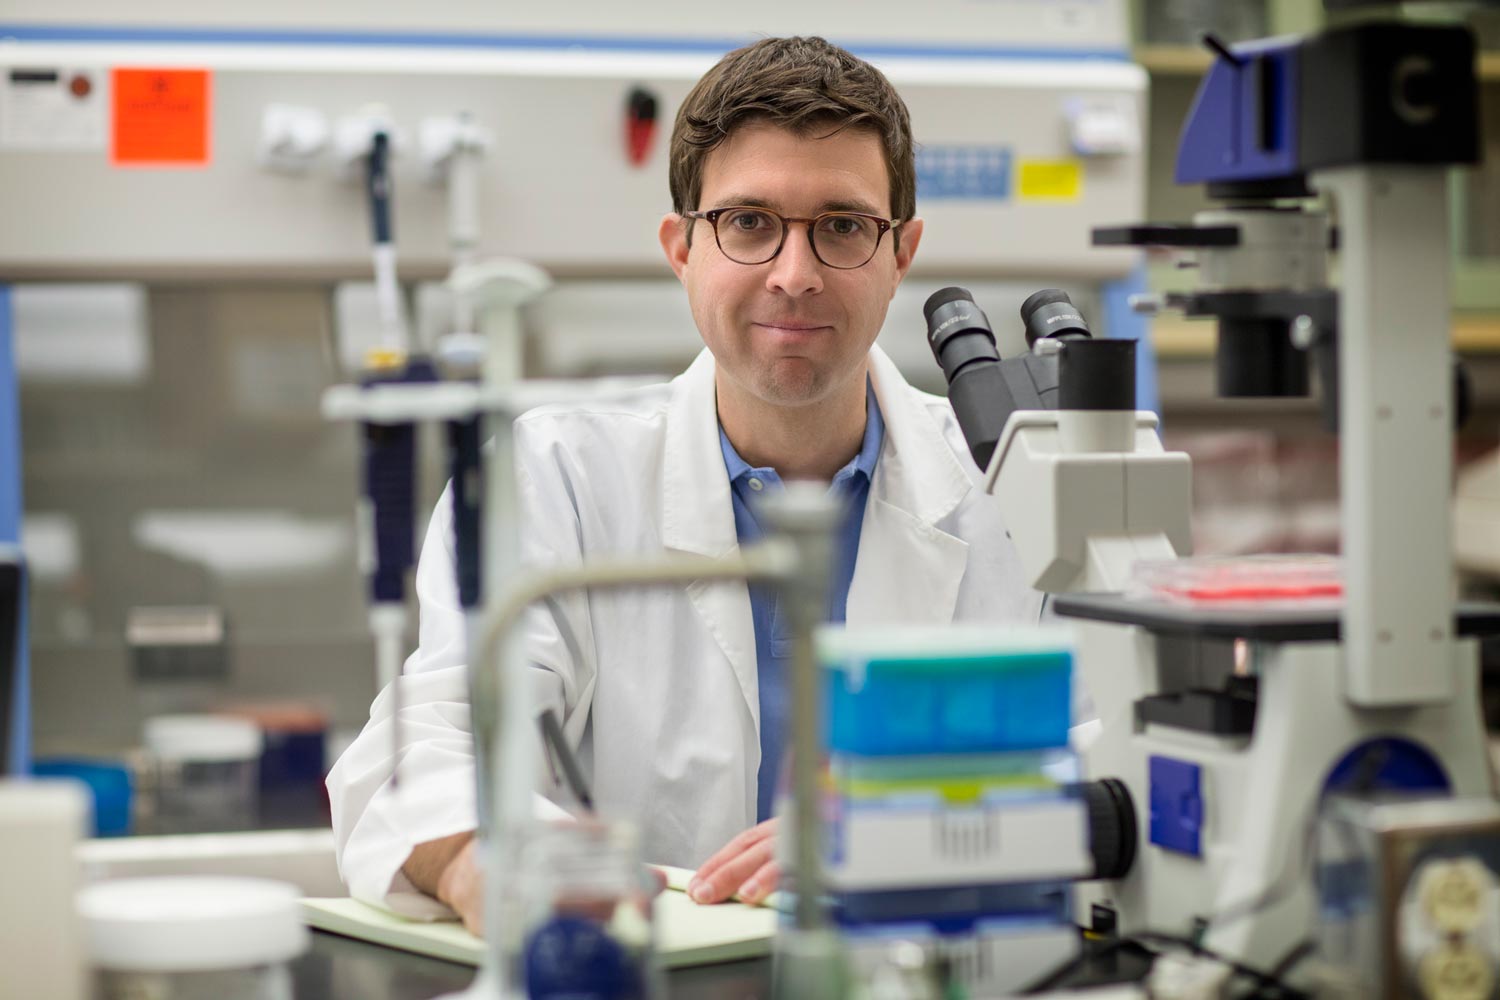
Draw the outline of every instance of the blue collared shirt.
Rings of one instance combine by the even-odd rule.
[[[749,591],[757,655],[761,760],[757,784],[757,821],[771,817],[775,792],[789,728],[790,697],[787,673],[791,649],[791,635],[776,592],[766,585],[751,585]],[[875,467],[883,441],[884,423],[874,393],[867,383],[867,417],[861,451],[833,477],[829,492],[844,503],[844,515],[838,531],[831,581],[828,621],[835,623],[845,622],[847,601],[858,552],[863,516]],[[739,455],[720,426],[721,449],[731,486],[732,505],[738,541],[743,545],[760,539],[764,533],[753,512],[758,494],[785,488],[775,469],[750,467]]]

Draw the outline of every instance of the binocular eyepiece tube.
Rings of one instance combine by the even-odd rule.
[[[1094,339],[1083,316],[1064,291],[1046,288],[1027,297],[1020,311],[1030,351],[1002,360],[990,322],[966,289],[954,286],[936,291],[924,305],[929,345],[948,383],[950,401],[976,464],[986,469],[1008,419],[1015,410],[1036,409],[1135,411],[1134,340]],[[1042,341],[1062,342],[1058,350],[1038,350]]]

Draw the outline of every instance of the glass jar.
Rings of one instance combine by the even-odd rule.
[[[631,823],[584,821],[545,827],[522,849],[518,878],[526,932],[522,956],[527,994],[534,1000],[641,1000],[660,995],[654,963],[652,908],[653,889],[640,862],[637,831]]]
[[[263,744],[262,730],[249,720],[213,715],[174,715],[152,717],[146,721],[144,742],[151,759],[154,813],[150,827],[159,834],[245,830],[256,826],[258,819],[258,773]]]

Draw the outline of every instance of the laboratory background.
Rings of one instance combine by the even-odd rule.
[[[1441,278],[1453,395],[1461,410],[1445,503],[1452,602],[1500,600],[1500,7],[1459,3],[1370,5],[1296,0],[1048,0],[701,3],[354,3],[9,0],[0,9],[0,641],[0,752],[11,776],[74,777],[90,790],[75,882],[50,894],[40,862],[31,887],[45,897],[116,879],[185,875],[278,879],[309,898],[345,895],[333,863],[324,775],[367,720],[386,665],[372,623],[363,488],[369,428],[386,419],[360,402],[369,357],[396,337],[447,366],[477,372],[487,336],[509,335],[509,380],[671,377],[703,346],[655,237],[667,198],[667,143],[675,110],[695,80],[727,50],[766,35],[821,33],[885,70],[911,109],[924,240],[877,341],[915,386],[947,394],[922,307],[938,289],[962,285],[990,318],[1000,359],[1029,350],[1020,307],[1039,288],[1064,290],[1097,339],[1135,340],[1134,410],[1158,416],[1152,447],[1190,458],[1190,550],[1195,557],[1338,556],[1346,520],[1325,384],[1226,394],[1215,313],[1183,314],[1215,243],[1094,237],[1098,229],[1191,221],[1224,205],[1175,175],[1201,89],[1230,46],[1314,34],[1379,14],[1426,26],[1466,24],[1474,40],[1477,158],[1443,167]],[[427,996],[467,986],[472,968],[410,955],[397,972],[321,930],[290,964],[297,974],[246,996]],[[432,399],[429,419],[414,423],[416,538],[451,474],[449,400]],[[738,957],[732,981],[678,971],[653,987],[657,996],[773,995],[767,967]],[[1487,739],[1500,740],[1500,639],[1471,640]],[[26,804],[0,807],[0,864],[26,856]],[[1500,938],[1485,948],[1483,989],[1378,995],[1488,998],[1500,976]],[[517,269],[501,292],[463,281],[496,261]],[[1352,234],[1343,226],[1330,255],[1330,286],[1337,286]],[[416,604],[406,587],[403,624],[402,657],[416,645]],[[1158,803],[1136,800],[1144,842]],[[1270,952],[1251,942],[1241,954],[1259,969]],[[862,995],[924,996],[915,972],[902,991]],[[45,914],[71,911],[70,899],[32,904]],[[62,965],[90,968],[84,943]],[[1375,462],[1403,462],[1396,443]]]

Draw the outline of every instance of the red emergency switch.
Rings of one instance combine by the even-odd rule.
[[[626,124],[626,156],[632,166],[640,167],[646,162],[655,135],[658,112],[658,100],[652,93],[644,88],[636,87],[631,90],[627,99]]]

